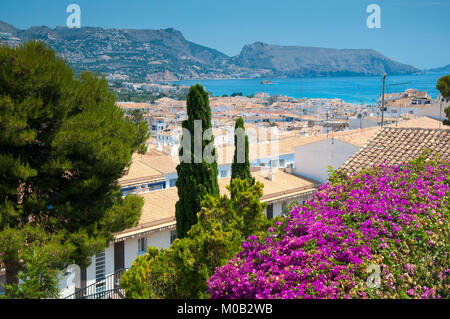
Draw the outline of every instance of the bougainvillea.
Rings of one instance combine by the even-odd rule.
[[[450,211],[449,202],[450,161],[428,160],[422,157],[412,162],[396,166],[378,165],[349,177],[336,177],[330,182],[322,186],[314,196],[304,204],[296,207],[285,217],[277,221],[276,226],[269,229],[269,235],[263,238],[249,237],[237,257],[224,266],[216,269],[216,273],[208,280],[211,298],[449,298],[449,258],[448,254],[449,228],[448,224]]]

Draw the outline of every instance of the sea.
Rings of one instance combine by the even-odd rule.
[[[214,96],[230,95],[233,93],[241,93],[246,96],[260,92],[272,95],[283,95],[298,98],[322,98],[329,99],[338,98],[348,103],[357,104],[375,104],[382,92],[382,76],[353,76],[351,77],[328,77],[306,78],[277,78],[269,79],[273,84],[261,84],[262,79],[247,79],[187,80],[173,82],[182,85],[194,85],[198,83]],[[437,80],[445,73],[426,73],[424,74],[387,76],[385,86],[385,93],[402,92],[409,88],[417,89],[420,91],[426,91],[434,99],[440,94],[436,88]]]

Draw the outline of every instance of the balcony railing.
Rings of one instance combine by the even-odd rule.
[[[66,297],[65,299],[123,299],[125,296],[125,292],[123,288],[121,288],[120,283],[121,278],[127,269],[121,269],[99,281],[84,288],[79,289],[74,293]]]

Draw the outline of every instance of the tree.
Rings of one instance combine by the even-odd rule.
[[[75,78],[70,67],[47,46],[38,42],[30,42],[14,48],[0,46],[0,144],[0,263],[6,267],[6,284],[17,283],[19,270],[30,275],[33,269],[29,269],[25,261],[30,249],[41,251],[50,251],[51,259],[48,266],[52,269],[59,269],[76,262],[80,267],[88,267],[92,255],[101,251],[109,244],[114,233],[133,226],[137,224],[144,201],[135,195],[123,198],[117,181],[130,163],[132,153],[142,146],[143,140],[139,139],[138,129],[115,104],[115,98],[108,90],[107,82],[86,71]]]
[[[235,151],[233,161],[231,169],[231,181],[237,178],[247,180],[251,186],[255,183],[255,179],[252,176],[250,171],[249,152],[249,144],[248,137],[245,133],[245,129],[244,122],[242,118],[237,118],[235,125],[234,137]],[[235,196],[232,192],[231,197]]]
[[[33,299],[52,298],[58,298],[59,294],[59,289],[58,284],[63,272],[50,268],[52,256],[46,250],[42,250],[40,246],[39,248],[28,249],[24,258],[25,267],[26,271],[21,271],[18,276],[21,282],[18,284],[10,284],[5,287],[8,293],[5,297],[8,298]]]
[[[146,121],[145,120],[143,111],[139,109],[135,109],[128,112],[129,119],[137,126],[138,132],[138,139],[141,141],[147,141],[150,137],[150,132]],[[140,147],[136,150],[140,154],[144,154],[147,152],[147,148],[145,143],[142,143]]]
[[[247,180],[235,178],[227,189],[237,195],[231,199],[225,195],[218,198],[207,194],[202,204],[202,208],[198,215],[198,222],[191,228],[186,237],[176,240],[169,249],[158,250],[150,247],[147,255],[138,257],[133,263],[131,269],[124,274],[121,284],[125,289],[127,298],[207,298],[208,280],[216,268],[225,264],[242,249],[242,244],[246,238],[252,234],[263,236],[271,224],[264,214],[265,203],[259,202],[262,195],[263,184],[258,182],[251,187]]]
[[[438,79],[436,88],[440,91],[441,95],[446,101],[450,101],[450,75],[446,75]],[[447,117],[448,118],[443,121],[445,125],[450,125],[450,106],[444,110]]]
[[[208,93],[198,84],[191,87],[187,99],[187,111],[188,119],[182,122],[183,133],[182,144],[179,151],[180,159],[180,163],[177,167],[178,178],[176,183],[179,199],[176,205],[177,237],[182,239],[193,225],[197,223],[197,213],[201,208],[201,203],[205,195],[219,196],[219,189],[217,179],[218,172],[216,158],[216,150],[214,146],[214,138],[212,133],[211,112]],[[198,127],[201,124],[201,131]],[[194,129],[197,125],[197,132]]]

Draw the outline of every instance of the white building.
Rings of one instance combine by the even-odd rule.
[[[418,115],[421,116],[426,116],[432,118],[436,120],[442,121],[446,118],[445,109],[450,106],[450,101],[446,101],[439,95],[437,99],[430,104],[422,107],[418,108]]]
[[[354,144],[330,137],[329,139],[314,142],[296,147],[295,150],[295,173],[318,181],[324,184],[328,179],[328,167],[330,166],[336,169],[338,168],[360,148],[360,147]]]
[[[144,199],[144,205],[142,215],[137,226],[119,233],[115,235],[115,240],[102,252],[92,257],[92,264],[86,269],[81,270],[78,281],[71,287],[63,287],[65,280],[61,285],[66,297],[75,292],[75,288],[83,288],[84,297],[90,296],[95,297],[101,292],[116,293],[111,288],[118,279],[114,276],[122,275],[123,269],[130,268],[135,258],[146,253],[147,247],[151,246],[162,249],[168,248],[176,237],[175,204],[178,200],[177,188],[169,188],[140,194]],[[315,192],[320,183],[287,173],[282,170],[265,169],[252,173],[256,180],[264,184],[263,194],[261,201],[267,203],[267,207],[264,212],[268,218],[273,218],[282,214],[287,206],[294,202],[302,203]],[[219,186],[222,194],[227,194],[226,185],[230,184],[230,178],[219,179]],[[108,283],[108,279],[112,279],[113,284]],[[81,292],[76,296],[81,298]]]

